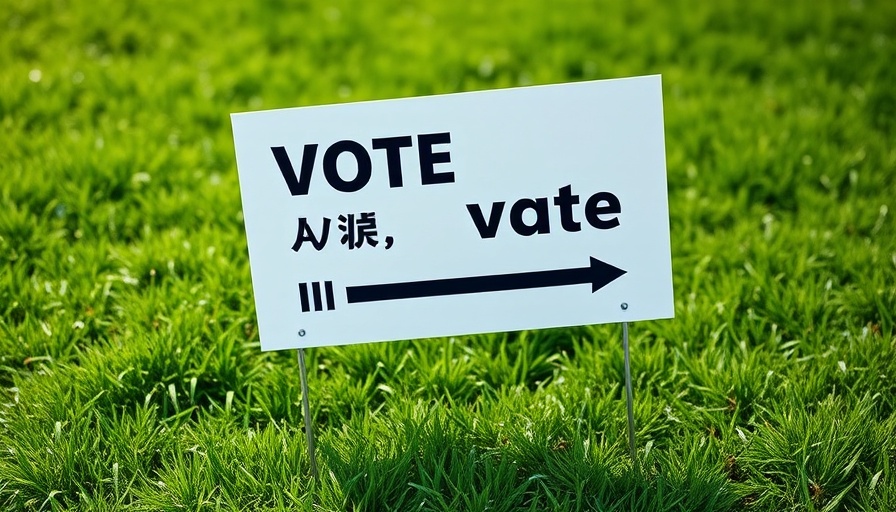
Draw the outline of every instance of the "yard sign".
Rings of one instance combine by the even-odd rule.
[[[664,318],[674,316],[660,76],[634,78],[233,114],[232,120],[262,350],[270,350]]]

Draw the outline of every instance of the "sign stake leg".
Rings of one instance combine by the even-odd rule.
[[[636,460],[635,437],[635,428],[633,410],[633,396],[631,376],[628,326],[628,323],[623,321],[623,339],[624,361],[625,386],[626,392],[627,417],[628,423],[628,440],[630,455],[633,461]]]
[[[307,373],[305,359],[304,349],[298,348],[298,362],[300,370],[302,401],[306,437],[310,462],[311,472],[315,483],[319,483],[319,478],[316,460],[315,446],[309,402],[309,391],[307,381]]]

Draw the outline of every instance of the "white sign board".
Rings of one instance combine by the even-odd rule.
[[[634,78],[234,114],[232,121],[262,350],[268,350],[666,318],[674,316],[660,76]]]

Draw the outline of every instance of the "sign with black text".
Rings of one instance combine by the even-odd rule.
[[[634,78],[233,114],[232,122],[262,350],[270,350],[664,318],[673,317],[672,279],[660,76]]]

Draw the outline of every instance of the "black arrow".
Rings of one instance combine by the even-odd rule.
[[[356,303],[415,298],[488,292],[562,286],[591,283],[593,293],[625,274],[626,271],[591,257],[589,266],[576,268],[456,278],[356,286],[346,287],[347,303]]]

